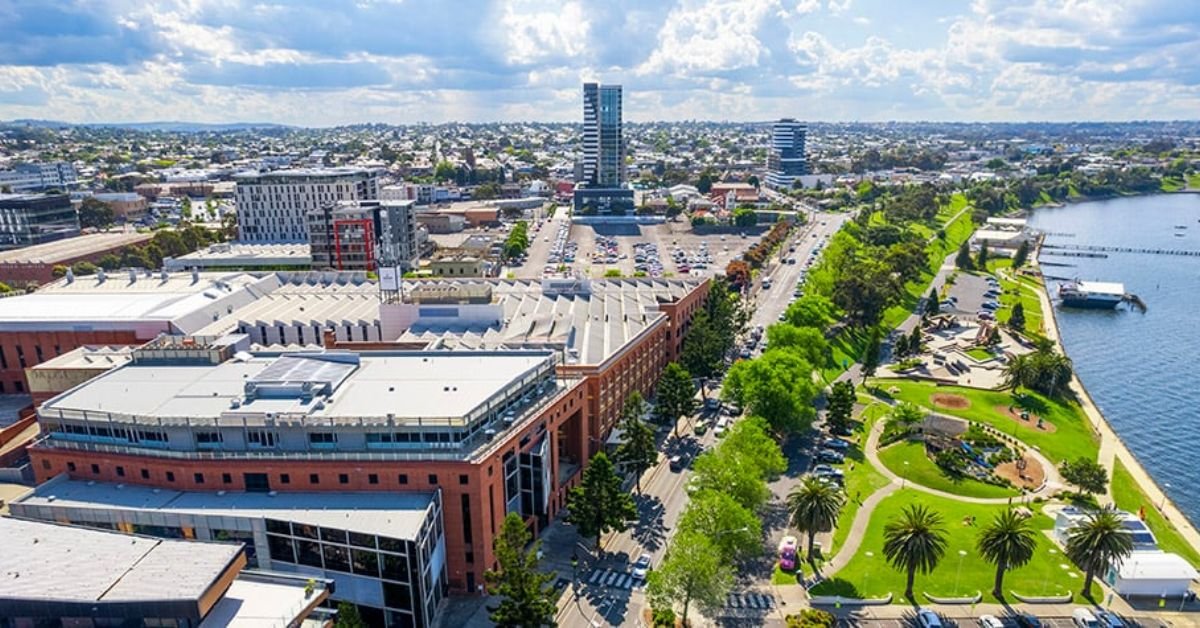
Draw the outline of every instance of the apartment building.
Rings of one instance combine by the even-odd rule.
[[[261,173],[246,173],[235,175],[236,188],[235,193],[239,226],[239,240],[246,242],[308,242],[307,216],[309,212],[344,201],[374,200],[379,196],[378,176],[374,171],[360,168],[342,167],[343,168],[292,169]]]

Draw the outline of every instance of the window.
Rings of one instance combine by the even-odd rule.
[[[459,477],[459,484],[462,485],[467,485],[469,482],[469,476],[465,474],[460,474]]]
[[[319,474],[315,473],[311,473],[309,477],[309,481],[311,485],[316,485],[320,483]]]
[[[280,476],[280,484],[290,484],[290,474],[286,473],[282,473]]]
[[[429,474],[428,479],[428,483],[432,485],[437,485],[438,483],[438,476],[435,474]]]
[[[225,484],[231,484],[232,482],[232,477],[230,473],[223,473],[222,476],[222,483]]]
[[[316,448],[332,448],[336,446],[337,441],[337,437],[336,433],[330,432],[315,432],[308,435],[310,445]]]
[[[379,483],[379,479],[377,474],[368,474],[368,484],[375,485]]]
[[[173,471],[167,471],[166,474],[166,478],[168,482],[174,482],[175,480],[175,476]]]
[[[42,465],[43,469],[48,470],[51,468],[51,464],[49,460],[47,459],[43,459],[42,461]]]
[[[97,464],[92,463],[90,466],[92,474],[94,474],[98,475],[100,472],[100,468],[98,464]]]
[[[125,475],[125,471],[123,466],[115,466],[116,474],[119,477],[124,477]]]
[[[204,431],[206,432],[195,432],[194,435],[196,446],[201,449],[206,448],[214,448],[219,447],[223,440],[222,436],[220,432]]]
[[[276,442],[276,435],[273,431],[255,430],[250,430],[247,435],[247,441],[250,448],[271,448],[275,446]]]
[[[339,479],[339,483],[344,485],[349,483],[349,478],[348,474],[342,473],[343,474],[339,474],[338,479]]]
[[[268,534],[268,547],[271,559],[289,563],[295,563],[296,559],[294,553],[293,542],[289,539],[284,537]]]
[[[469,550],[465,552],[465,562],[468,564],[474,564],[474,552]]]
[[[201,473],[194,473],[194,482],[197,484],[203,484],[205,480],[204,479],[204,475]]]
[[[140,470],[140,475],[142,479],[147,479],[147,481],[150,477],[149,470],[144,468]]]
[[[408,485],[408,478],[407,474],[399,474],[398,479],[398,483],[402,485]],[[75,469],[73,463],[68,463],[72,471]]]
[[[351,549],[351,561],[354,574],[365,575],[372,578],[379,578],[378,555],[373,551],[368,551],[356,549]]]

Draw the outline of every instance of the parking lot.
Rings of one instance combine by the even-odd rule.
[[[959,273],[946,298],[942,303],[942,311],[955,314],[967,318],[982,318],[990,320],[994,319],[994,312],[999,306],[998,302],[999,286],[991,276],[981,276],[968,273]]]

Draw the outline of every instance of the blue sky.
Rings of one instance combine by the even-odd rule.
[[[789,115],[809,120],[1103,120],[1197,118],[1200,113],[1200,2],[1192,0],[74,0],[2,0],[0,8],[0,119],[45,118],[80,122],[174,120],[211,122],[262,121],[318,126],[363,122],[416,122],[520,120],[575,121],[581,116],[580,82],[594,79],[626,85],[626,118],[633,120],[760,120]]]

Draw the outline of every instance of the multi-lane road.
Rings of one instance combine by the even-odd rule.
[[[825,242],[849,219],[849,214],[816,213],[808,215],[809,222],[798,230],[775,257],[765,271],[760,274],[755,286],[754,309],[750,325],[766,327],[775,322],[788,305],[802,273],[807,267],[807,262],[818,244]],[[763,290],[761,286],[764,279],[771,280],[771,288]],[[796,264],[782,263],[789,258],[795,258]],[[795,252],[787,252],[794,244]]]

